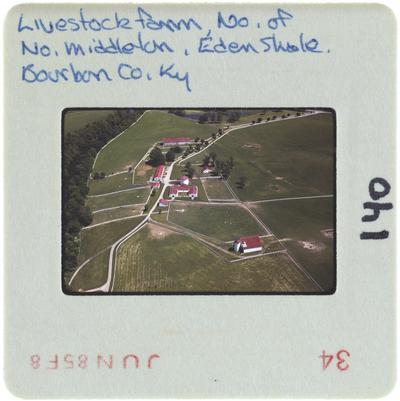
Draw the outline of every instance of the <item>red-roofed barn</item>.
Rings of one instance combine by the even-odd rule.
[[[164,165],[161,165],[156,168],[153,178],[153,181],[162,181],[163,175],[164,175],[165,167]]]
[[[198,197],[198,187],[196,186],[182,185],[174,185],[170,187],[169,188],[169,197],[173,199],[175,199],[175,197],[188,197],[192,199],[192,200],[197,197]]]
[[[237,240],[234,243],[234,250],[237,252],[247,253],[254,252],[262,251],[262,247],[261,240],[259,236],[255,235],[256,236],[249,236],[241,237]]]
[[[192,144],[194,142],[192,138],[188,137],[166,137],[160,139],[160,145],[164,146],[165,147],[177,146],[184,145]]]

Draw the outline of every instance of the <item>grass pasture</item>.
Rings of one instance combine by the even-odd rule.
[[[210,200],[215,199],[225,199],[234,200],[233,196],[227,187],[224,181],[224,180],[216,178],[209,178],[205,179],[202,179],[201,181],[203,185],[208,197]]]
[[[124,220],[102,225],[92,228],[81,230],[81,244],[78,264],[80,265],[85,261],[113,244],[116,240],[120,238],[137,226],[143,219],[139,217],[132,219]]]
[[[80,270],[71,283],[72,290],[78,292],[92,289],[97,288],[104,284],[107,280],[108,268],[109,250],[106,250],[97,256],[89,262]]]
[[[130,166],[134,167],[148,150],[150,146],[161,138],[168,136],[177,137],[182,136],[206,138],[216,131],[216,128],[205,124],[199,124],[187,119],[162,111],[153,110],[145,112],[139,120],[116,139],[99,152],[93,171],[102,171],[107,174],[113,172],[121,171],[126,169]]]
[[[292,200],[253,204],[251,208],[258,216],[272,231],[283,243],[295,260],[299,262],[322,287],[327,291],[332,289],[334,284],[335,269],[334,260],[334,240],[328,235],[326,235],[325,230],[334,228],[334,198],[319,198],[316,199]]]
[[[123,173],[121,174],[117,174],[107,177],[103,179],[93,180],[93,179],[89,181],[89,195],[99,195],[126,189],[133,187],[132,182],[132,173]]]
[[[155,170],[155,168],[150,166],[143,161],[136,167],[134,179],[134,184],[145,184],[151,179],[154,174]]]
[[[218,291],[233,292],[259,291],[264,292],[272,291],[281,292],[305,292],[318,290],[293,264],[285,254],[268,255],[259,258],[245,260],[235,263],[225,262],[220,258],[209,251],[207,247],[191,238],[177,234],[165,228],[152,224],[148,224],[122,245],[118,251],[113,291],[128,292],[171,292],[175,291],[190,292]]]
[[[333,117],[329,112],[295,119],[283,120],[265,124],[259,124],[232,132],[210,147],[207,152],[214,151],[219,159],[225,160],[232,156],[236,164],[228,181],[240,200],[247,201],[313,195],[332,194],[334,186],[334,122]],[[240,190],[238,183],[241,176],[246,177],[246,186]],[[194,163],[203,160],[204,152],[190,160]]]
[[[98,121],[106,119],[109,115],[115,112],[112,110],[103,110],[71,110],[67,111],[64,115],[64,132],[67,133],[83,128],[88,124]]]
[[[168,218],[172,223],[207,236],[216,238],[221,241],[231,241],[241,236],[250,235],[266,235],[265,231],[251,215],[246,209],[240,206],[199,204],[187,202],[176,202],[171,204]]]
[[[103,209],[126,205],[129,205],[145,203],[148,197],[150,192],[150,188],[143,188],[141,189],[136,189],[108,195],[92,197],[88,198],[87,204],[92,211],[102,210]]]
[[[91,225],[97,224],[118,219],[131,217],[139,215],[143,209],[143,205],[139,204],[140,205],[130,205],[132,206],[114,208],[110,210],[106,210],[95,213],[92,214],[93,218]]]

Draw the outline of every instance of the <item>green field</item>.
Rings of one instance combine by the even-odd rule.
[[[79,265],[91,257],[102,251],[113,244],[116,240],[120,238],[137,226],[144,218],[136,218],[114,222],[87,229],[81,231],[81,244],[79,256]]]
[[[108,115],[113,114],[114,110],[69,110],[64,115],[64,125],[65,133],[72,132],[79,129],[84,128],[88,124],[93,123],[93,122],[106,119]]]
[[[127,191],[122,192],[114,194],[101,196],[92,197],[88,198],[87,204],[90,208],[93,211],[120,206],[138,204],[145,203],[148,197],[150,192],[150,188],[144,188],[142,189],[138,189]]]
[[[132,184],[132,173],[124,173],[122,174],[116,174],[112,176],[107,177],[103,179],[93,180],[89,180],[89,195],[98,195],[117,191],[134,187]]]
[[[151,179],[154,174],[155,170],[156,169],[148,165],[143,161],[136,167],[134,179],[134,183],[137,184],[145,184]]]
[[[159,209],[151,215],[151,219],[164,224],[167,224],[167,208],[161,209],[161,208]],[[161,213],[158,212],[162,211],[161,212]]]
[[[278,238],[283,239],[284,244],[296,261],[300,263],[323,288],[328,291],[332,289],[334,284],[334,248],[333,239],[323,234],[323,230],[334,229],[334,198],[319,198],[317,199],[312,199],[281,201],[253,204],[252,209],[272,231]],[[316,249],[305,249],[309,242]]]
[[[107,174],[113,172],[121,171],[126,169],[130,166],[135,166],[153,143],[157,142],[161,138],[167,136],[177,137],[182,136],[206,138],[216,131],[215,127],[205,124],[199,124],[187,119],[170,114],[165,111],[147,111],[139,121],[134,125],[130,127],[114,141],[110,142],[103,150],[99,152],[93,171],[102,171]]]
[[[231,155],[236,163],[228,182],[241,200],[247,201],[311,195],[332,194],[334,183],[334,123],[332,114],[325,113],[296,119],[286,120],[265,124],[257,125],[232,132],[209,148],[208,152],[214,151],[220,160],[227,160]],[[238,189],[238,181],[241,176],[247,177],[246,184],[244,189]],[[202,153],[190,160],[193,163],[202,159],[206,153]]]
[[[71,283],[71,287],[73,291],[83,291],[92,289],[97,288],[104,284],[107,279],[108,268],[109,250],[106,250],[97,256],[89,262],[80,270]]]
[[[165,228],[152,224],[148,224],[120,247],[117,256],[115,278],[113,291],[130,292],[144,292],[155,291],[159,292],[186,291],[224,291],[235,292],[255,291],[266,292],[272,291],[281,292],[299,292],[316,291],[317,289],[293,264],[285,254],[279,254],[241,261],[236,263],[229,263],[216,256],[200,243],[188,237],[177,234]]]
[[[202,182],[207,194],[209,199],[234,199],[233,196],[226,186],[224,181],[220,179],[210,178],[208,179],[203,179]]]
[[[171,203],[168,220],[173,223],[196,232],[212,237],[222,241],[230,241],[242,236],[251,235],[266,235],[265,231],[257,222],[245,208],[239,206],[198,204],[187,202]]]
[[[91,225],[93,225],[117,219],[130,217],[139,215],[143,210],[143,205],[139,204],[140,205],[133,205],[126,207],[122,207],[114,208],[110,210],[106,210],[98,212],[92,214],[93,218]]]

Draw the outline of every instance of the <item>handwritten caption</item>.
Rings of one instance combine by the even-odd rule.
[[[126,15],[115,11],[100,18],[83,8],[77,8],[73,15],[51,19],[20,14],[17,23],[17,31],[20,36],[20,51],[26,62],[21,67],[21,79],[26,84],[61,83],[85,84],[92,83],[105,83],[120,80],[127,82],[161,80],[165,79],[175,81],[184,91],[192,92],[192,71],[179,66],[184,58],[211,55],[219,56],[228,55],[254,55],[264,57],[273,54],[286,55],[300,53],[317,56],[331,51],[322,47],[318,38],[299,30],[294,13],[279,7],[269,15],[256,18],[219,11],[205,24],[193,15],[180,18],[160,17],[142,7],[132,7],[132,12]],[[136,55],[146,55],[150,57],[156,55],[164,55],[169,60],[158,64],[150,61],[140,65],[134,61]],[[102,65],[102,60],[93,56],[114,56],[116,61],[114,65],[108,61]],[[99,66],[89,68],[84,64],[92,64],[94,59]],[[56,66],[58,57],[63,57],[64,63]],[[254,31],[261,33],[254,40]],[[52,38],[58,38],[56,47]],[[89,40],[87,33],[92,34]]]

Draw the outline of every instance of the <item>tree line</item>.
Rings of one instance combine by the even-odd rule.
[[[79,235],[81,228],[90,224],[92,220],[91,210],[84,204],[88,193],[88,181],[96,154],[107,142],[127,128],[140,117],[142,111],[131,109],[121,109],[110,113],[105,119],[93,122],[80,129],[70,132],[65,126],[62,141],[63,146],[62,155],[62,244],[63,266],[66,272],[71,272],[76,268],[79,249]]]

